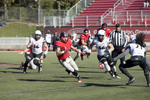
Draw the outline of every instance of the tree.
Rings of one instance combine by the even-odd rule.
[[[8,15],[7,6],[11,6],[11,2],[12,3],[15,1],[13,0],[4,0],[0,1],[0,4],[1,2],[4,6],[4,18],[6,22],[8,19]]]

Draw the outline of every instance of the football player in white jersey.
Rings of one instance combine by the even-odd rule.
[[[35,36],[31,38],[29,43],[28,44],[27,48],[22,52],[18,53],[21,54],[25,53],[31,49],[30,47],[32,46],[32,50],[30,55],[28,59],[27,58],[24,65],[24,69],[23,73],[26,73],[26,68],[28,63],[34,58],[35,58],[33,61],[33,63],[39,67],[38,72],[41,72],[42,68],[42,64],[39,63],[40,59],[43,54],[43,50],[42,49],[44,45],[45,49],[44,58],[45,58],[48,51],[48,47],[43,37],[41,37],[42,33],[40,32],[42,31],[36,30],[34,34]]]
[[[145,38],[145,34],[143,33],[139,33],[138,35],[137,33],[136,39],[136,43],[127,44],[129,45],[125,48],[125,52],[114,58],[113,57],[114,61],[118,61],[116,60],[119,59],[123,57],[129,53],[131,54],[131,58],[127,60],[126,59],[126,64],[121,64],[120,63],[119,68],[123,74],[125,74],[129,79],[128,83],[126,83],[126,85],[130,85],[131,83],[135,82],[135,78],[126,70],[126,68],[130,68],[138,65],[143,69],[145,77],[147,82],[147,86],[149,86],[150,88],[149,77],[149,73],[146,67],[147,63],[148,65],[147,61],[148,61],[146,57],[146,52],[144,47],[146,46],[144,42]]]
[[[110,54],[114,49],[113,45],[110,43],[108,38],[105,38],[105,31],[103,30],[99,30],[97,34],[97,37],[94,38],[92,44],[90,45],[90,49],[92,49],[93,45],[96,44],[97,52],[97,57],[100,63],[103,63],[106,69],[111,75],[113,77],[115,77],[113,74],[113,73],[110,67],[114,67],[109,63],[112,62],[108,59],[111,57]],[[120,78],[118,75],[118,73],[116,77],[118,78]],[[110,56],[108,57],[107,58],[107,59],[104,57],[106,56]]]

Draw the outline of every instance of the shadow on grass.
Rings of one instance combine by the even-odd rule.
[[[7,71],[0,71],[0,72],[5,73],[21,73],[23,72],[19,72]]]
[[[36,81],[43,82],[64,82],[66,81],[58,80],[42,80],[30,79],[18,79],[19,81],[23,81],[36,82]]]
[[[6,69],[15,69],[20,70],[20,68],[12,67]]]
[[[78,71],[80,74],[80,72],[83,73],[103,73],[105,72],[95,71]]]
[[[122,86],[126,86],[124,85],[120,85],[108,84],[101,84],[89,83],[84,84],[89,87],[89,86],[93,86],[104,87],[113,87]],[[127,88],[125,87],[119,87],[122,88]]]

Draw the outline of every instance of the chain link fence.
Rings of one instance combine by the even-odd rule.
[[[3,11],[5,10],[2,8],[0,10],[0,22],[4,21],[9,22],[25,22],[29,23],[42,24],[44,23],[44,16],[66,16],[67,10],[48,10],[35,8],[31,8],[17,7],[9,7],[8,6],[7,11]]]

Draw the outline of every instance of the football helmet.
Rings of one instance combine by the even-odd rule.
[[[104,28],[108,26],[106,25],[108,24],[104,23],[102,24],[102,28]]]
[[[42,34],[40,30],[36,30],[34,34],[35,36],[36,41],[37,40],[40,39]],[[39,36],[38,37],[38,35],[39,35]]]
[[[99,30],[97,36],[98,34],[98,40],[101,41],[103,40],[105,35],[105,31],[103,30]]]
[[[84,29],[84,34],[88,34],[87,33],[89,34],[89,30],[88,29]]]
[[[68,33],[64,32],[61,32],[60,34],[60,38],[62,42],[66,43],[68,41],[69,37]],[[64,38],[65,37],[67,38]]]

